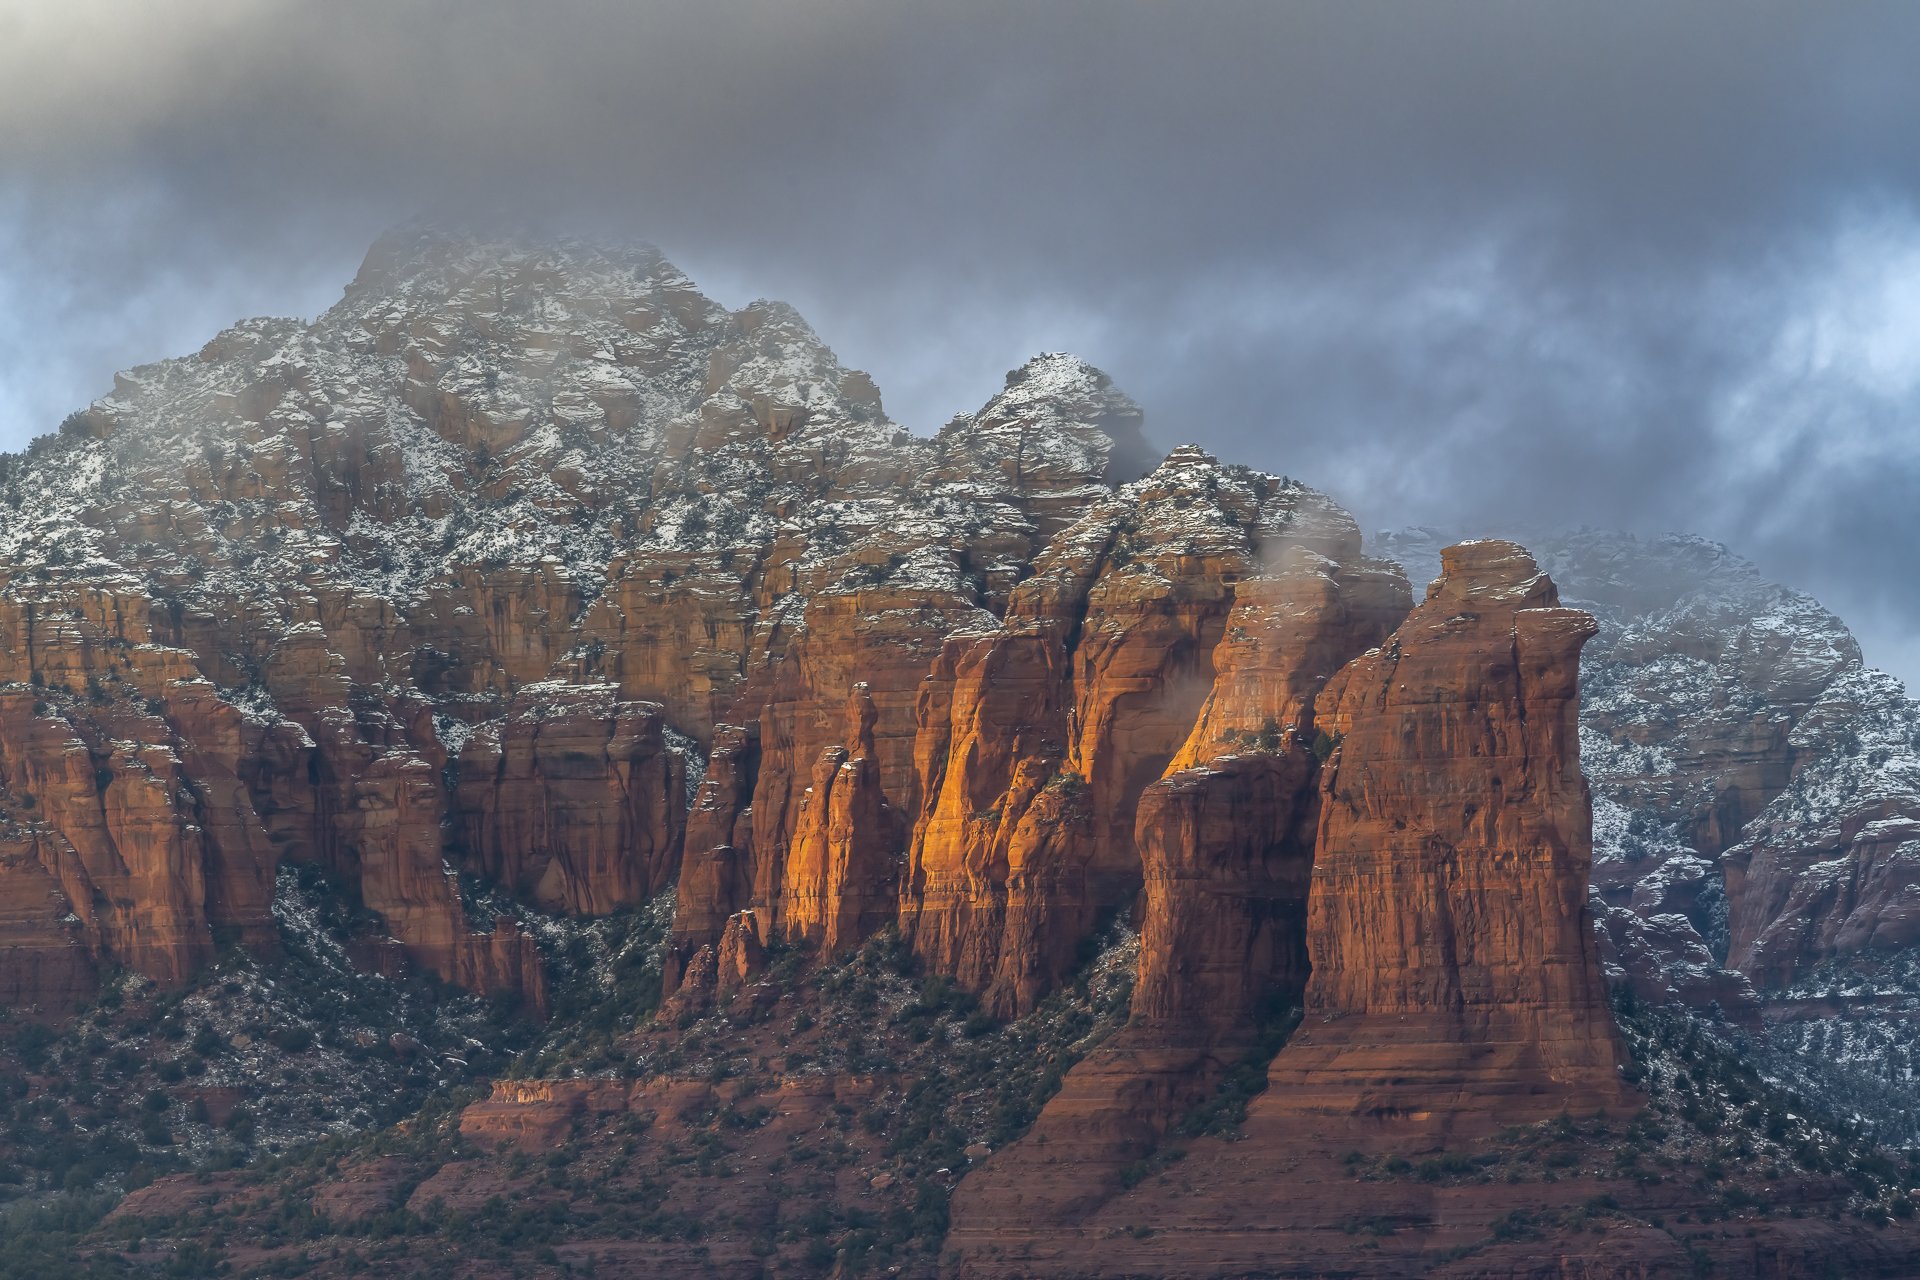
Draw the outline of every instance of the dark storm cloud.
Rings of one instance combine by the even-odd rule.
[[[1847,612],[1877,660],[1920,676],[1920,597],[1907,562],[1920,530],[1920,311],[1920,7],[1837,3],[1022,4],[693,4],[198,0],[192,3],[0,4],[0,415],[0,437],[16,443],[103,389],[111,368],[189,348],[243,311],[313,312],[331,301],[375,232],[405,216],[511,218],[650,237],[725,302],[765,293],[795,301],[847,361],[873,369],[896,416],[924,431],[992,392],[1002,371],[1041,347],[1073,348],[1106,368],[1143,403],[1162,443],[1186,440],[1329,487],[1373,525],[1425,520],[1490,531],[1530,521],[1694,528],[1723,538]]]

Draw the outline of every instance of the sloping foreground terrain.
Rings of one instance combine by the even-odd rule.
[[[1905,972],[1915,714],[1830,616],[1700,545],[1567,540],[1540,553],[1594,607],[1570,608],[1541,561],[1512,541],[1399,538],[1370,555],[1352,518],[1320,492],[1181,447],[1156,462],[1135,407],[1100,372],[1060,354],[1031,360],[982,409],[918,438],[784,306],[717,307],[651,250],[489,242],[414,229],[382,240],[338,305],[314,322],[246,321],[190,357],[138,369],[0,472],[0,996],[11,1019],[4,1084],[8,1266],[23,1273],[267,1274],[1666,1275],[1914,1274],[1913,1171],[1886,1144],[1903,1089],[1867,1042],[1831,1096],[1788,1024],[1832,1029],[1859,1011],[1855,991],[1804,994],[1824,973]]]

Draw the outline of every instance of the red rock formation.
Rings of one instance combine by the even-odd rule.
[[[1013,634],[961,637],[951,642],[920,693],[920,792],[925,798],[912,841],[909,880],[903,888],[902,919],[916,950],[933,971],[953,976],[969,989],[986,990],[998,980],[1008,887],[1016,868],[1024,875],[1038,842],[1049,834],[1064,845],[1088,827],[1084,782],[1063,772],[1066,726],[1060,646],[1044,634]],[[1019,823],[1036,803],[1042,811],[1022,829]],[[1010,1006],[1015,998],[1010,991],[999,1003]]]
[[[757,731],[723,723],[715,729],[706,775],[696,791],[687,822],[684,854],[677,890],[673,925],[663,976],[668,994],[679,988],[690,957],[721,936],[736,903],[747,902],[752,884],[745,868],[750,862],[752,843],[751,797],[758,765]]]
[[[444,805],[433,766],[405,748],[406,734],[387,714],[371,717],[350,707],[344,660],[311,624],[288,633],[268,658],[268,680],[285,697],[291,721],[250,721],[197,673],[190,653],[148,644],[133,645],[117,670],[93,677],[85,704],[66,692],[44,701],[19,692],[21,715],[8,718],[41,738],[22,753],[14,791],[35,795],[53,865],[96,954],[168,982],[182,982],[212,951],[214,929],[257,948],[274,940],[266,908],[279,851],[326,860],[357,878],[364,902],[382,914],[407,952],[444,977],[482,990],[517,990],[537,1009],[544,1005],[544,984],[533,943],[513,930],[478,936],[467,929],[441,857],[440,820]],[[86,654],[93,641],[84,635],[58,646],[67,659]],[[64,760],[65,784],[54,785],[47,766]],[[367,725],[382,725],[383,742],[366,739]],[[111,745],[129,741],[145,744],[131,751]]]
[[[0,694],[9,706],[0,740],[6,787],[37,830],[33,846],[61,889],[94,961],[121,964],[170,984],[184,981],[213,951],[215,932],[254,947],[273,945],[267,906],[279,854],[320,858],[362,879],[362,895],[418,958],[449,979],[522,987],[538,1005],[538,979],[510,977],[536,967],[528,939],[470,937],[440,860],[442,800],[432,766],[404,748],[410,734],[387,713],[374,716],[350,706],[349,663],[315,622],[291,629],[265,658],[268,680],[285,698],[293,720],[250,718],[203,678],[191,651],[153,644],[146,600],[137,594],[84,590],[35,601],[16,599],[6,618],[17,634],[21,681]],[[362,665],[382,662],[365,626],[342,621],[339,629]]]
[[[574,915],[599,915],[643,901],[666,886],[677,870],[685,807],[685,760],[666,744],[658,705],[617,701],[610,688],[544,685],[523,687],[509,704],[508,715],[478,727],[459,752],[457,801],[465,830],[464,845],[472,866],[545,910]]]
[[[387,708],[354,708],[343,657],[331,649],[317,624],[289,631],[267,660],[264,679],[286,716],[307,734],[299,765],[316,794],[310,809],[312,823],[296,851],[321,861],[357,885],[364,904],[383,918],[397,947],[409,958],[447,980],[483,993],[510,992],[521,997],[532,1012],[543,1015],[546,1002],[544,973],[534,941],[509,920],[499,920],[489,935],[469,928],[451,870],[443,859],[441,818],[447,807],[437,768],[410,746],[407,733]]]
[[[1920,906],[1912,889],[1920,872],[1920,809],[1909,795],[1862,798],[1824,842],[1809,847],[1799,842],[1803,828],[1777,834],[1763,827],[1724,860],[1732,909],[1729,963],[1763,987],[1783,987],[1820,960],[1878,950],[1888,953],[1920,942]]]
[[[917,754],[922,807],[912,844],[901,917],[927,965],[983,992],[987,1007],[1000,1015],[1024,1012],[1064,973],[1099,910],[1130,903],[1144,882],[1133,830],[1139,798],[1187,742],[1213,683],[1213,654],[1225,633],[1237,583],[1266,559],[1307,553],[1357,561],[1360,541],[1350,518],[1312,491],[1262,478],[1235,484],[1202,452],[1189,448],[1057,537],[1015,593],[1002,630],[952,640],[921,692]]]
[[[1352,659],[1313,698],[1313,653],[1340,659],[1333,576],[1316,592],[1303,577],[1249,591],[1248,611],[1269,609],[1271,646],[1244,634],[1238,653],[1223,645],[1213,707],[1225,718],[1196,727],[1198,741],[1239,745],[1237,721],[1261,717],[1252,742],[1207,764],[1173,772],[1143,797],[1139,821],[1149,894],[1133,1020],[1075,1070],[1028,1134],[959,1187],[949,1241],[962,1274],[1267,1273],[1283,1262],[1343,1271],[1352,1255],[1334,1233],[1353,1206],[1321,1185],[1341,1183],[1337,1153],[1384,1142],[1392,1148],[1630,1100],[1617,1077],[1618,1047],[1585,908],[1589,822],[1575,734],[1577,656],[1592,619],[1556,605],[1552,582],[1512,543],[1473,543],[1447,551],[1445,576],[1383,646]],[[1259,994],[1297,994],[1305,977],[1305,1020],[1268,1068],[1268,1088],[1248,1105],[1244,1142],[1195,1144],[1172,1172],[1129,1193],[1123,1168],[1153,1151],[1171,1121],[1206,1097],[1226,1055],[1245,1042]],[[1348,643],[1377,639],[1391,616],[1393,595],[1367,582]],[[1392,1187],[1373,1212],[1442,1217],[1430,1195],[1402,1207]],[[1140,1227],[1169,1244],[1136,1244]],[[1314,788],[1315,756],[1328,757]]]
[[[23,832],[0,836],[0,1006],[30,1015],[60,1018],[93,997],[97,979],[95,966],[69,902],[56,879],[45,870],[34,840]]]
[[[764,971],[767,961],[766,949],[760,943],[752,913],[743,912],[730,919],[715,950],[716,980],[715,993],[723,997],[738,991],[752,982]]]
[[[848,702],[846,735],[852,749],[835,745],[823,751],[802,804],[785,863],[779,921],[787,938],[809,943],[830,954],[857,944],[892,920],[897,906],[902,826],[884,792],[874,731],[878,714],[867,683],[856,683]]]
[[[495,1080],[488,1099],[464,1108],[458,1126],[463,1137],[486,1146],[513,1146],[528,1152],[550,1151],[563,1140],[578,1121],[594,1114],[626,1112],[632,1087],[625,1081],[580,1079],[572,1080]]]
[[[791,308],[766,302],[729,314],[651,251],[501,243],[409,231],[377,244],[341,303],[313,324],[250,320],[221,333],[195,356],[135,370],[5,480],[17,514],[0,549],[1,621],[1,679],[75,689],[118,671],[170,726],[122,724],[57,705],[94,761],[52,791],[72,857],[49,855],[95,957],[182,978],[210,953],[213,934],[270,946],[268,899],[281,858],[320,861],[352,883],[409,955],[455,981],[522,968],[524,942],[470,934],[441,862],[451,851],[545,907],[594,913],[639,900],[675,876],[679,837],[670,779],[677,758],[644,729],[573,709],[601,684],[707,746],[720,722],[748,726],[759,745],[692,843],[674,956],[716,941],[727,917],[753,909],[764,939],[791,935],[838,949],[884,924],[895,908],[893,859],[917,808],[915,693],[949,635],[992,627],[1039,545],[1146,466],[1139,411],[1100,373],[1067,356],[1035,359],[980,411],[926,442],[888,422],[870,378],[843,366]],[[1121,809],[1094,822],[1130,842],[1132,796],[1159,766],[1126,762],[1141,731],[1160,755],[1186,709],[1154,717],[1152,628],[1141,626],[1133,654],[1095,638],[1082,655],[1098,669],[1085,765],[1119,793]],[[123,752],[133,771],[95,808],[75,780],[113,766],[100,743],[162,744],[175,762]],[[436,721],[474,728],[451,789]],[[849,733],[845,705],[856,682],[871,692],[872,725]],[[1077,874],[1119,884],[1138,879],[1125,855]],[[113,824],[144,851],[118,880]],[[92,908],[95,891],[135,904],[127,923]],[[806,812],[816,765],[843,749]]]
[[[1400,575],[1362,561],[1346,568],[1310,552],[1295,551],[1272,571],[1242,580],[1215,658],[1215,683],[1185,745],[1140,801],[1136,827],[1145,887],[1138,981],[1128,1025],[1073,1069],[1027,1135],[963,1184],[957,1204],[968,1221],[1066,1222],[1121,1189],[1123,1169],[1150,1152],[1175,1119],[1208,1096],[1225,1068],[1254,1045],[1276,1012],[1297,1001],[1307,977],[1305,924],[1317,809],[1314,696],[1347,659],[1382,640],[1410,605]]]
[[[924,442],[887,421],[869,379],[843,366],[791,309],[769,303],[727,313],[651,252],[474,244],[411,232],[377,246],[342,304],[315,323],[247,322],[188,359],[131,372],[36,466],[6,551],[0,670],[0,768],[10,795],[36,793],[32,855],[60,891],[91,957],[184,979],[226,934],[269,943],[267,900],[279,858],[319,861],[351,883],[402,953],[453,982],[543,998],[537,950],[509,921],[481,934],[466,921],[449,855],[544,908],[590,914],[632,904],[679,880],[669,981],[708,947],[715,978],[753,967],[747,935],[841,951],[899,915],[921,962],[977,991],[996,1014],[1028,1011],[1067,970],[1098,915],[1145,901],[1140,1033],[1225,1053],[1254,1004],[1299,982],[1299,857],[1313,805],[1310,707],[1321,679],[1392,620],[1350,518],[1309,489],[1179,449],[1147,477],[1113,489],[1144,469],[1139,413],[1100,373],[1064,356],[1031,361],[985,407]],[[670,727],[711,746],[709,774],[687,816]],[[86,710],[79,691],[112,675],[129,688]],[[43,716],[26,681],[62,686]]]
[[[241,716],[215,695],[185,652],[152,644],[145,598],[122,588],[80,590],[43,588],[0,596],[0,677],[14,682],[0,687],[0,798],[42,870],[59,884],[62,907],[47,920],[49,937],[67,934],[61,917],[71,916],[93,964],[120,964],[169,984],[184,981],[212,952],[215,927],[256,946],[270,937],[266,908],[272,858],[265,834],[249,807],[235,772],[244,750]],[[69,1002],[75,968],[56,962],[43,992],[61,1006]],[[43,983],[23,977],[9,980],[30,1005]]]
[[[114,959],[163,983],[178,984],[212,953],[212,940],[205,916],[204,851],[199,830],[175,809],[184,789],[177,755],[167,744],[164,728],[151,746],[118,747],[99,736],[91,723],[77,725],[56,708],[21,689],[0,694],[0,722],[7,724],[6,741],[0,745],[0,780],[14,799],[13,812],[31,814],[39,834],[38,845],[97,956]]]
[[[1705,1010],[1717,1005],[1723,1015],[1744,1026],[1758,1027],[1761,1013],[1755,989],[1742,974],[1721,967],[1684,916],[1664,913],[1646,917],[1628,908],[1608,906],[1597,891],[1589,896],[1597,927],[1598,954],[1611,980],[1624,981],[1638,999],[1653,1005],[1676,1005]]]
[[[708,744],[736,701],[754,646],[756,607],[754,586],[744,571],[753,560],[728,552],[652,551],[616,559],[607,567],[608,589],[583,615],[580,628],[586,647],[579,672],[582,679],[608,679],[618,684],[624,697],[662,703],[672,725]]]
[[[825,592],[808,600],[796,634],[758,680],[743,689],[735,714],[750,710],[753,730],[717,729],[709,776],[697,794],[688,827],[686,869],[678,889],[673,948],[681,959],[717,939],[723,923],[738,910],[755,911],[764,940],[792,935],[835,948],[857,942],[892,917],[903,821],[895,815],[912,808],[913,693],[944,639],[960,620],[982,616],[968,595],[958,591],[927,592],[904,583]],[[678,966],[667,965],[670,984]]]
[[[1436,1126],[1498,1124],[1621,1103],[1617,1045],[1586,906],[1591,814],[1577,746],[1577,656],[1595,626],[1587,614],[1558,608],[1554,585],[1517,545],[1486,540],[1444,551],[1442,576],[1385,647],[1353,661],[1319,697],[1317,723],[1333,750],[1323,775],[1307,940],[1313,967],[1302,1026],[1271,1066],[1268,1087],[1249,1114],[1249,1130],[1272,1134],[1291,1117],[1429,1118]]]
[[[807,906],[790,931],[782,913],[787,902],[816,901],[822,863],[810,852],[800,866],[793,865],[810,788],[818,805],[829,805],[834,786],[818,786],[823,759],[835,747],[869,763],[856,772],[871,771],[862,802],[883,829],[858,834],[857,840],[891,855],[896,838],[887,809],[911,811],[915,692],[948,635],[961,623],[980,620],[980,609],[967,593],[929,592],[904,583],[825,592],[808,600],[797,635],[769,674],[759,719],[760,755],[752,801],[754,834],[751,901],[736,904],[760,911],[769,937],[790,932],[808,936],[823,924],[821,906]],[[801,884],[789,890],[788,880],[797,871]],[[864,902],[854,910],[870,915]],[[840,802],[852,803],[852,790]]]
[[[1136,831],[1146,877],[1141,966],[1133,1023],[1172,1043],[1229,1044],[1252,1033],[1251,1016],[1262,1002],[1296,997],[1307,972],[1303,926],[1317,812],[1314,700],[1330,677],[1354,656],[1382,642],[1410,606],[1403,577],[1364,561],[1347,568],[1304,551],[1280,569],[1241,581],[1225,635],[1213,657],[1219,675],[1192,732],[1163,779],[1145,791]]]

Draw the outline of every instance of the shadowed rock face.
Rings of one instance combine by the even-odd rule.
[[[684,822],[685,759],[666,745],[659,705],[615,700],[610,688],[534,685],[518,690],[504,718],[483,724],[461,751],[456,800],[462,822],[466,855],[478,869],[544,910],[571,915],[599,915],[640,903],[667,886],[676,874]]]
[[[1819,961],[1897,952],[1920,941],[1920,808],[1920,711],[1894,679],[1864,669],[1834,682],[1794,728],[1794,741],[1802,760],[1793,777],[1723,858],[1729,904],[1729,963],[1765,987],[1785,987]]]

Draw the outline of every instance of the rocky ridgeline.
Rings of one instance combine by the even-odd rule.
[[[1515,543],[1398,541],[1385,551],[1438,569],[1422,600],[1324,494],[1184,447],[1154,462],[1136,408],[1095,369],[1061,354],[1031,360],[981,409],[922,439],[888,421],[870,379],[843,367],[789,307],[720,308],[651,250],[494,243],[409,231],[378,243],[341,303],[314,322],[247,321],[191,357],[137,369],[0,475],[0,1002],[58,1017],[118,968],[181,985],[226,942],[272,948],[271,891],[283,863],[320,865],[368,910],[353,954],[378,972],[418,971],[546,1008],[541,950],[509,913],[472,921],[456,876],[469,872],[539,911],[595,917],[675,894],[661,965],[669,1021],[698,1020],[761,984],[773,953],[843,958],[891,927],[917,972],[978,998],[982,1019],[1028,1019],[1075,972],[1104,919],[1138,913],[1138,988],[1124,1025],[1067,1073],[1031,1128],[963,1184],[951,1243],[967,1269],[1043,1266],[1049,1232],[1161,1201],[1130,1190],[1172,1127],[1252,1060],[1266,1085],[1245,1116],[1263,1186],[1317,1152],[1431,1149],[1566,1112],[1633,1109],[1595,937],[1664,983],[1690,946],[1715,993],[1748,995],[1712,962],[1715,944],[1761,982],[1849,948],[1902,942],[1903,809],[1890,792],[1913,768],[1912,707],[1866,673],[1838,622],[1700,544],[1660,544],[1666,578],[1591,543],[1549,547],[1545,563],[1580,580],[1602,621],[1561,603],[1552,578]],[[500,1091],[474,1123],[517,1133],[650,1106],[648,1090],[524,1084]],[[1181,1251],[1110,1259],[1168,1273],[1244,1246],[1245,1222],[1181,1202]],[[1186,1165],[1192,1186],[1228,1187],[1252,1166],[1222,1146]],[[1703,603],[1701,577],[1770,596]],[[1851,772],[1829,746],[1853,732],[1861,744]],[[1305,1019],[1276,1057],[1284,1009]]]
[[[870,380],[843,367],[789,308],[764,302],[731,314],[703,297],[654,251],[480,243],[420,231],[383,239],[339,304],[311,325],[253,320],[219,335],[198,354],[122,374],[113,392],[6,466],[0,535],[1,879],[0,989],[10,1004],[63,1012],[113,966],[180,983],[226,938],[268,946],[268,889],[281,859],[316,860],[342,873],[386,924],[385,963],[421,965],[458,984],[543,999],[536,951],[507,923],[477,931],[461,916],[451,869],[485,873],[544,907],[594,913],[640,902],[677,876],[687,820],[685,792],[726,718],[744,725],[756,760],[750,796],[769,850],[792,843],[817,761],[842,739],[853,684],[870,687],[873,793],[909,794],[916,684],[950,633],[992,624],[1048,531],[1142,455],[1137,412],[1096,372],[1066,356],[1036,359],[976,418],[958,418],[936,442],[912,437],[885,418]],[[751,889],[782,901],[777,858]]]

